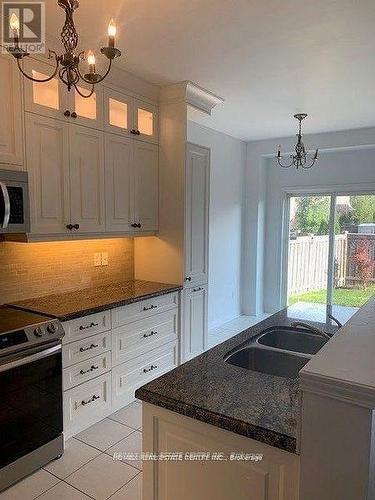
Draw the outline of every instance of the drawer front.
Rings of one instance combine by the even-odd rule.
[[[99,376],[107,372],[111,369],[111,353],[107,352],[102,355],[94,357],[82,362],[64,369],[63,372],[63,388],[66,390]]]
[[[112,385],[113,389],[112,398],[112,406],[114,411],[129,403],[134,400],[134,396],[135,390],[150,381],[177,366],[177,342],[172,342],[163,346],[122,364],[117,366],[112,369]]]
[[[76,387],[64,392],[64,434],[66,439],[74,435],[104,418],[111,413],[111,374],[108,373],[100,377],[98,377]]]
[[[173,293],[164,295],[131,304],[118,308],[112,310],[112,324],[113,328],[135,321],[140,320],[153,315],[173,308],[178,307],[178,293]]]
[[[62,353],[63,363],[63,368],[70,366],[111,350],[112,345],[111,338],[111,332],[107,332],[86,338],[80,341],[74,342],[67,345],[63,345]]]
[[[70,342],[79,340],[111,329],[111,316],[110,311],[106,311],[94,314],[83,317],[65,322],[63,324],[65,335],[63,339],[63,344],[66,344]]]
[[[172,309],[172,310],[159,314],[154,315],[139,321],[127,324],[113,330],[113,345],[112,356],[113,366],[117,365],[146,353],[169,342],[176,340],[178,333],[178,309]]]

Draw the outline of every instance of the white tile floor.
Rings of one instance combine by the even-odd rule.
[[[269,314],[264,314],[259,316],[248,316],[242,315],[237,318],[218,327],[209,330],[208,335],[208,342],[210,348],[221,343],[263,320],[269,316]]]
[[[104,500],[109,498],[113,500],[142,500],[142,464],[138,461],[113,461],[112,457],[114,452],[132,453],[140,453],[142,444],[142,407],[140,402],[134,402],[72,438],[68,440],[64,454],[61,458],[50,463],[40,470],[11,487],[0,494],[0,500],[33,500],[37,498],[41,500],[83,500],[87,499]]]

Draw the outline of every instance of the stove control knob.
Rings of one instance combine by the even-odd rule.
[[[55,324],[53,323],[52,323],[47,326],[47,330],[50,334],[54,334],[55,333],[57,329]]]
[[[42,329],[40,328],[42,327],[37,327],[36,329],[35,327],[34,334],[37,337],[42,337],[43,333]]]

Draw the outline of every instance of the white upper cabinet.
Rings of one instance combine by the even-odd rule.
[[[105,208],[104,175],[104,141],[102,132],[76,125],[69,125],[70,153],[70,181],[71,203],[71,222],[73,226],[72,231],[97,233],[105,231]]]
[[[158,195],[159,191],[158,186],[158,145],[150,144],[140,141],[133,141],[134,155],[133,165],[134,171],[134,220],[137,225],[136,230],[141,231],[156,231],[158,228]]]
[[[2,123],[0,129],[0,163],[23,166],[23,122],[22,118],[20,73],[13,57],[4,55],[0,57],[0,72],[1,76],[0,93],[0,106]]]
[[[26,126],[26,132],[27,170],[29,174],[29,178],[31,205],[31,232],[41,234],[63,233],[68,232],[66,226],[70,220],[69,179],[69,161],[68,130],[66,124],[57,120],[27,113],[25,118]]]
[[[133,115],[133,119],[134,127],[131,132],[139,138],[147,141],[154,142],[158,142],[158,114],[156,106],[135,98],[134,102]]]
[[[133,230],[131,224],[134,223],[133,208],[134,204],[133,175],[133,151],[132,142],[129,138],[124,138],[111,134],[105,134],[105,176],[106,198],[106,227],[107,231],[122,232],[128,232]]]
[[[186,196],[185,205],[185,282],[187,286],[208,282],[208,232],[209,200],[209,187],[210,153],[208,149],[190,144],[187,144],[185,196]]]
[[[57,74],[54,78],[47,82],[42,83],[38,82],[33,82],[25,78],[24,79],[25,110],[45,116],[57,118],[62,120],[66,119],[64,114],[67,110],[68,102],[67,90],[65,85],[61,81]],[[47,79],[53,72],[53,66],[42,61],[26,58],[24,61],[24,68],[27,74],[31,75],[39,80]]]
[[[104,88],[104,127],[107,132],[114,133],[125,136],[129,135],[132,127],[133,101],[134,99],[120,92],[108,88]]]
[[[100,130],[103,128],[103,89],[101,85],[95,85],[94,91],[90,97],[83,97],[90,94],[91,86],[84,83],[77,85],[78,91],[74,89],[68,93],[68,108],[66,112],[67,118],[68,119],[76,124],[94,128]]]

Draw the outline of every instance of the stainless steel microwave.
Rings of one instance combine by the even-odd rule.
[[[28,179],[28,174],[25,172],[5,170],[0,170],[0,234],[19,233],[26,233],[30,231],[30,213],[29,202]]]

